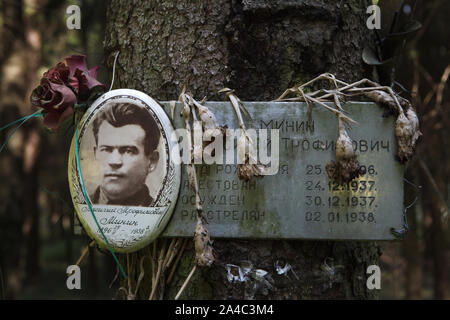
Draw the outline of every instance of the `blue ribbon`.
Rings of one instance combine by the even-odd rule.
[[[30,115],[23,117],[12,122],[0,128],[0,132],[1,131],[15,124],[20,122],[20,123],[8,136],[3,144],[0,148],[0,152],[4,149],[7,144],[9,140],[12,136],[19,128],[25,124],[25,122],[32,118],[39,117],[44,115],[43,110],[38,110],[38,111]]]

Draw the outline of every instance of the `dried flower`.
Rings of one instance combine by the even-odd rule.
[[[248,134],[242,117],[241,110],[246,114],[249,119],[253,122],[249,113],[239,98],[234,94],[234,90],[227,88],[223,88],[218,92],[226,94],[234,110],[241,129],[241,133],[238,139],[237,148],[238,159],[243,160],[243,164],[238,164],[238,177],[243,180],[247,181],[251,180],[255,176],[261,178],[264,174],[266,166],[260,163],[255,156],[256,154],[252,139]]]
[[[84,96],[89,95],[90,90],[98,87],[104,90],[107,88],[97,80],[97,74],[99,66],[88,69],[86,61],[86,56],[82,55],[71,55],[65,59],[70,71],[70,76],[72,79],[71,85],[78,95]]]
[[[419,123],[417,115],[414,109],[411,106],[406,112],[406,116],[403,112],[398,115],[395,125],[395,135],[396,133],[398,147],[397,156],[400,162],[405,162],[414,155],[415,148],[417,140],[422,134],[419,129]]]
[[[204,226],[202,219],[199,217],[198,219],[194,236],[195,252],[196,253],[195,258],[195,263],[199,266],[205,266],[209,267],[215,262],[216,256],[212,244],[208,230]]]
[[[264,173],[265,166],[261,164],[251,164],[245,163],[247,164],[242,164],[238,165],[238,177],[241,179],[245,181],[249,181],[250,180],[254,177],[261,177],[265,174]]]
[[[31,95],[31,102],[33,106],[43,108],[45,112],[44,119],[44,125],[52,130],[56,130],[61,123],[64,120],[73,114],[76,101],[76,95],[70,88],[65,85],[52,82],[47,78],[43,78],[40,85],[34,89]]]
[[[329,177],[336,180],[340,183],[348,182],[352,180],[360,175],[360,166],[355,153],[353,149],[352,142],[347,132],[342,120],[339,116],[339,135],[337,140],[335,149],[336,153],[336,162],[331,161],[326,165],[326,169]]]
[[[392,114],[397,115],[402,110],[398,107],[401,106],[406,111],[410,106],[410,102],[407,100],[395,94],[395,99],[398,101],[395,101],[393,97],[390,93],[380,90],[371,90],[373,91],[366,92],[365,95],[374,102],[386,108]]]

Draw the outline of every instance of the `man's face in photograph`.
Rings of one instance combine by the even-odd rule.
[[[98,141],[95,153],[97,159],[101,165],[103,179],[101,185],[102,190],[109,199],[116,199],[125,198],[135,193],[144,183],[149,171],[153,169],[154,165],[151,160],[151,157],[145,154],[144,145],[146,137],[144,129],[140,125],[134,124],[130,124],[119,127],[114,127],[106,120],[101,123],[98,133]]]

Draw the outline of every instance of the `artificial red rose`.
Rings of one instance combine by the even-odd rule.
[[[45,112],[44,117],[44,125],[53,130],[57,129],[61,122],[73,114],[74,110],[74,106],[77,100],[74,92],[64,84],[53,83],[49,78],[43,78],[40,85],[34,89],[31,95],[31,101],[32,105],[39,108],[43,108]]]
[[[67,67],[64,63],[60,62],[56,65],[56,66],[50,69],[46,72],[43,74],[43,78],[47,79],[52,82],[55,83],[59,84],[63,84],[67,86],[70,85],[71,80],[70,79],[70,72],[69,67]]]
[[[88,69],[86,62],[86,56],[82,55],[72,55],[65,59],[70,72],[69,77],[76,80],[75,82],[71,83],[73,87],[79,95],[86,95],[90,90],[94,88],[99,87],[104,90],[106,89],[105,85],[104,85],[97,80],[97,76],[98,66]]]
[[[44,73],[39,86],[33,90],[31,97],[31,102],[33,106],[44,109],[44,124],[52,130],[56,130],[59,126],[61,122],[70,116],[74,113],[74,107],[76,103],[86,104],[92,97],[95,89],[106,90],[105,86],[96,79],[99,66],[88,70],[86,63],[86,57],[82,55],[73,55],[66,58],[66,64],[61,62]]]

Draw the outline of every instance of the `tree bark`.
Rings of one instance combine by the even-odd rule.
[[[159,100],[173,100],[177,98],[184,84],[199,99],[207,96],[209,100],[224,100],[216,91],[226,86],[236,90],[236,94],[243,100],[263,101],[275,99],[287,88],[310,79],[324,72],[329,72],[346,81],[359,80],[365,75],[361,55],[364,45],[371,40],[371,34],[366,27],[365,1],[332,1],[310,0],[288,1],[249,0],[239,1],[202,1],[180,2],[169,0],[128,2],[112,0],[108,9],[105,48],[106,57],[111,70],[115,51],[120,50],[115,88],[131,88],[143,91]],[[378,297],[377,290],[368,290],[366,286],[366,267],[377,263],[380,253],[379,246],[373,242],[285,241],[240,241],[229,239],[214,239],[214,245],[218,254],[218,261],[212,268],[198,271],[181,298],[198,299],[204,298],[225,299],[312,299],[317,298],[370,299]],[[267,270],[273,278],[273,289],[254,291],[251,283],[236,284],[227,282],[225,263],[238,264],[244,260],[250,261],[257,268]],[[189,272],[193,255],[192,248],[184,254],[178,274],[166,289],[164,297],[172,300]],[[277,275],[273,267],[277,260],[289,263],[299,278]],[[139,264],[135,264],[134,276],[139,275]]]

